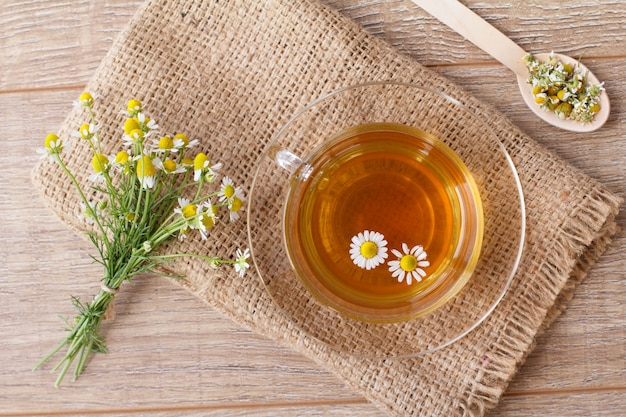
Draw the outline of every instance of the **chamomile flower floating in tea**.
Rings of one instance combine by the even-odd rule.
[[[374,231],[365,230],[352,238],[350,249],[350,256],[355,265],[367,270],[371,270],[384,262],[388,255],[387,252],[387,242],[382,234]]]
[[[90,93],[83,93],[75,104],[88,110],[91,121],[82,124],[73,136],[89,143],[92,153],[86,164],[90,162],[92,174],[90,179],[98,182],[90,188],[95,192],[94,202],[88,200],[79,182],[64,161],[67,145],[57,134],[49,134],[44,141],[44,148],[37,150],[45,157],[58,164],[75,186],[80,196],[82,211],[79,216],[85,223],[88,235],[99,255],[93,258],[104,267],[101,288],[92,301],[83,303],[73,296],[72,301],[78,312],[74,320],[67,320],[69,335],[34,368],[40,366],[65,347],[67,351],[54,370],[60,369],[56,384],[60,384],[70,367],[75,364],[74,379],[83,372],[90,354],[94,352],[105,353],[107,349],[99,331],[100,325],[109,312],[114,298],[122,283],[141,273],[152,270],[178,257],[192,257],[207,261],[212,268],[231,264],[238,276],[243,276],[248,268],[249,249],[237,250],[235,259],[189,253],[159,253],[160,246],[177,238],[181,241],[192,236],[197,230],[202,240],[208,239],[210,230],[216,225],[220,208],[228,210],[230,221],[237,220],[244,201],[243,190],[227,177],[219,190],[207,191],[204,186],[216,180],[221,163],[210,163],[206,154],[200,153],[194,157],[184,155],[185,151],[198,144],[197,140],[189,141],[186,135],[164,136],[158,141],[147,140],[159,127],[155,120],[145,115],[140,100],[129,100],[125,113],[128,117],[123,124],[122,143],[125,148],[109,156],[102,150],[99,127],[93,108],[95,99]],[[213,197],[219,197],[219,204],[210,203]]]
[[[411,285],[414,278],[418,283],[427,275],[423,268],[427,267],[431,264],[426,260],[427,255],[422,246],[417,245],[410,249],[407,244],[403,243],[402,246],[402,252],[392,248],[391,252],[398,258],[388,262],[389,270],[392,274],[392,277],[397,278],[399,283],[406,279],[406,284]]]

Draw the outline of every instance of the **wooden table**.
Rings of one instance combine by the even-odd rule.
[[[330,374],[286,348],[231,323],[167,279],[145,275],[117,296],[117,318],[105,331],[111,353],[95,357],[77,383],[66,382],[60,389],[53,388],[54,376],[45,371],[30,372],[30,368],[64,336],[63,324],[56,315],[71,316],[69,293],[86,299],[96,290],[100,273],[89,257],[91,247],[57,220],[31,185],[29,176],[45,134],[56,130],[120,30],[126,25],[142,0],[8,0],[0,8],[0,132],[3,148],[0,154],[0,353],[0,415],[142,415],[152,417],[171,415],[200,416],[378,416],[381,412]],[[528,50],[539,52],[557,51],[584,58],[584,62],[605,82],[612,101],[612,115],[606,126],[594,134],[571,134],[542,123],[524,106],[511,72],[413,5],[410,1],[326,0],[329,5],[361,23],[369,31],[461,85],[480,98],[496,106],[536,140],[621,196],[626,196],[626,4],[618,0],[521,1],[489,0],[464,2]],[[536,347],[491,416],[626,416],[626,286],[626,234],[623,230],[577,291],[568,309],[538,341]],[[626,217],[622,211],[618,222],[626,228]]]

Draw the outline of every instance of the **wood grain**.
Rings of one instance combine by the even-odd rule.
[[[56,315],[71,316],[70,293],[86,299],[93,294],[100,273],[89,257],[90,244],[67,229],[49,211],[30,183],[30,171],[44,135],[60,126],[71,105],[116,37],[142,2],[138,0],[15,0],[0,8],[0,120],[3,149],[0,156],[0,326],[3,363],[0,369],[0,415],[184,416],[377,416],[383,414],[330,374],[285,347],[233,324],[167,279],[146,275],[126,286],[116,301],[117,318],[105,331],[111,353],[94,357],[81,380],[53,389],[54,376],[45,371],[30,372],[33,364],[63,336],[63,324]],[[571,134],[546,125],[525,108],[511,73],[408,1],[325,0],[328,5],[360,23],[368,31],[454,81],[503,112],[539,142],[622,197],[626,197],[626,82],[626,5],[619,1],[554,0],[547,2],[463,1],[528,50],[584,54],[585,63],[605,82],[612,101],[612,115],[606,126],[594,134]],[[626,215],[622,212],[618,219],[623,230],[577,291],[566,312],[537,341],[537,346],[511,384],[499,406],[489,416],[626,416],[626,289],[623,282],[626,271]]]

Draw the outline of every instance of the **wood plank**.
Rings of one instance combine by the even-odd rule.
[[[45,87],[49,88],[82,85],[90,78],[114,40],[136,11],[142,0],[114,0],[96,1],[82,0],[78,1],[66,0],[21,0],[4,2],[0,10],[0,83],[0,91],[39,88]]]
[[[626,56],[626,31],[622,23],[626,20],[626,5],[618,0],[595,1],[591,9],[585,0],[531,4],[525,1],[491,0],[487,2],[476,0],[462,0],[462,2],[525,49],[536,53],[553,51],[588,58],[600,56]],[[493,61],[490,57],[408,0],[373,1],[353,0],[322,0],[327,4],[359,23],[369,32],[380,36],[400,50],[427,65],[470,63]]]
[[[142,2],[138,0],[60,2],[56,0],[25,0],[11,3],[0,10],[0,22],[2,29],[0,50],[0,91],[30,88],[44,88],[81,85],[87,81],[116,37]],[[600,56],[626,56],[626,31],[623,26],[626,16],[626,6],[618,0],[601,1],[594,4],[593,13],[586,16],[585,0],[574,0],[558,6],[543,6],[529,7],[526,2],[489,1],[490,5],[474,0],[463,2],[528,50],[539,52],[556,51],[589,58]],[[322,0],[326,4],[358,22],[368,31],[381,37],[400,50],[426,65],[493,62],[491,58],[427,14],[408,0],[373,1],[351,0]]]
[[[609,392],[573,393],[568,392],[560,393],[549,392],[545,395],[511,396],[506,396],[488,416],[492,417],[525,417],[532,416],[553,417],[574,416],[597,417],[612,417],[623,416],[626,406],[624,399],[626,391],[621,390]]]

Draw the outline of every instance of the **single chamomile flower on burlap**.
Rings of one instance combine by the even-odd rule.
[[[250,252],[247,247],[242,253],[241,249],[237,249],[236,254],[236,259],[234,264],[234,268],[241,278],[244,276],[246,271],[250,266],[247,260],[250,256]]]
[[[81,126],[78,130],[72,133],[72,136],[86,140],[91,140],[95,135],[98,130],[98,128],[95,124],[91,123],[85,123],[81,125]]]
[[[229,211],[229,218],[230,222],[236,222],[240,217],[239,213],[243,206],[245,199],[242,193],[237,194],[233,198],[228,201],[227,207]]]
[[[145,137],[145,132],[138,128],[132,130],[128,133],[124,133],[123,137],[123,141],[124,145],[128,147],[132,147],[136,144],[138,145],[143,144]]]
[[[178,149],[174,146],[174,142],[171,136],[167,135],[165,135],[156,141],[156,147],[153,152],[159,153],[178,152]]]
[[[200,143],[199,142],[196,138],[190,141],[186,135],[182,133],[179,133],[174,136],[173,140],[173,144],[176,149],[181,150],[188,148],[191,148],[196,146]]]
[[[127,104],[127,108],[125,112],[124,113],[132,117],[134,117],[138,115],[138,114],[142,112],[142,104],[139,100],[135,99],[131,99]]]
[[[93,95],[88,92],[84,92],[80,95],[78,100],[73,102],[73,106],[76,108],[85,107],[91,107],[93,104],[95,99],[98,98],[97,95]]]
[[[154,164],[157,169],[161,170],[167,174],[177,174],[186,172],[186,167],[178,163],[174,160],[167,158],[163,160],[159,158],[154,158],[153,161]]]
[[[222,163],[211,164],[211,163],[207,155],[203,153],[198,153],[194,159],[194,181],[199,181],[204,175],[204,179],[208,182],[212,182],[216,179],[217,175],[217,171],[222,167]]]
[[[391,252],[398,258],[388,262],[389,268],[389,272],[391,272],[393,277],[398,279],[398,282],[402,282],[406,277],[406,284],[411,285],[414,279],[419,283],[426,274],[423,268],[427,267],[431,264],[426,259],[427,255],[422,246],[417,245],[410,249],[407,244],[403,243],[402,246],[402,252],[392,248]]]
[[[178,199],[178,207],[174,209],[175,213],[179,214],[186,219],[190,219],[194,217],[197,212],[197,208],[195,204],[191,204],[190,200],[186,198],[180,197]],[[187,226],[192,226],[192,224],[188,222]]]
[[[95,153],[92,159],[92,166],[94,173],[88,178],[93,181],[101,182],[105,181],[105,176],[108,172],[111,165],[110,158],[106,155],[99,153]]]
[[[110,159],[111,165],[114,169],[120,172],[127,174],[131,166],[132,161],[129,152],[124,150],[116,153],[115,157]]]
[[[52,133],[46,136],[44,143],[44,148],[39,148],[35,151],[41,155],[41,159],[48,157],[54,161],[57,156],[65,149],[67,149],[67,147],[62,140],[56,134]]]
[[[243,193],[240,187],[235,187],[233,180],[227,176],[222,179],[222,183],[219,190],[218,194],[220,202],[230,202],[236,197],[243,200]]]
[[[218,194],[220,203],[226,203],[229,210],[229,216],[230,222],[237,221],[240,217],[239,211],[243,208],[245,197],[241,187],[233,185],[234,183],[230,177],[224,177]]]
[[[382,234],[374,231],[365,230],[352,237],[350,248],[350,256],[354,263],[356,265],[367,270],[371,270],[384,262],[388,255],[387,252],[387,242]]]
[[[216,224],[217,218],[218,208],[211,204],[210,200],[208,200],[198,207],[200,210],[197,222],[197,227],[201,234],[202,240],[206,240],[208,237],[208,231]]]

